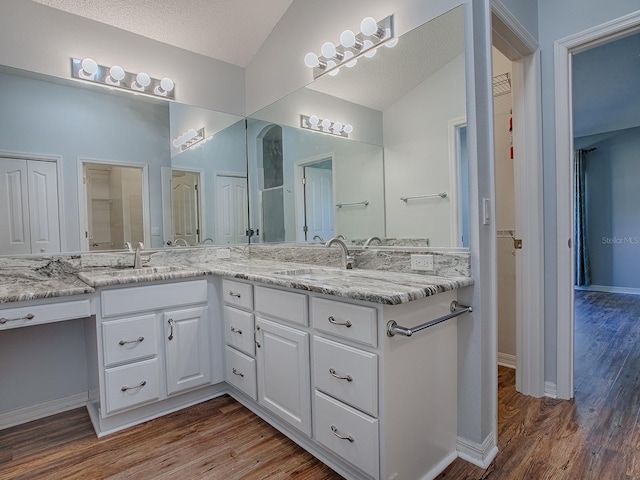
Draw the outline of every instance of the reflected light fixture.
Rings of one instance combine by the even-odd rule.
[[[304,62],[307,67],[313,69],[313,75],[315,79],[327,73],[333,76],[337,75],[342,64],[351,69],[355,66],[360,55],[369,58],[375,56],[378,47],[382,45],[393,47],[398,43],[398,39],[394,36],[394,27],[393,14],[377,22],[373,17],[367,17],[362,20],[360,26],[361,33],[355,33],[350,30],[344,30],[340,36],[340,43],[337,45],[331,42],[326,42],[322,44],[319,55],[314,52],[307,53],[304,58]]]
[[[203,127],[198,130],[190,129],[172,141],[172,145],[176,148],[180,148],[181,151],[183,151],[197,147],[201,146],[207,142],[212,137],[206,138],[205,135],[205,128]]]
[[[77,59],[72,58],[72,77],[77,79],[111,87],[155,97],[160,97],[173,100],[175,99],[174,82],[169,78],[163,78],[159,80],[151,77],[146,72],[140,72],[136,74],[125,71],[121,66],[117,65],[109,67],[100,65],[92,58]]]
[[[306,116],[308,115],[300,114],[300,126],[305,129],[307,129],[321,133],[325,133],[348,138],[353,131],[353,126],[350,124],[344,124],[338,121],[333,122],[327,118],[321,119],[316,115]]]

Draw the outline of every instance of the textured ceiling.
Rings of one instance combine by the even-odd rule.
[[[31,0],[38,3],[84,17],[194,52],[239,66],[246,67],[293,0],[116,0]]]
[[[373,109],[382,111],[412,90],[445,65],[464,52],[464,29],[462,8],[459,7],[401,36],[397,45],[392,48],[380,47],[373,59],[361,58],[354,68],[343,67],[336,76],[326,75],[310,84],[308,88],[365,106]]]

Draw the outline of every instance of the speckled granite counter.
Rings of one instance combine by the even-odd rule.
[[[282,261],[282,255],[271,253],[273,260],[266,260],[263,255],[249,255],[249,247],[233,247],[229,259],[216,258],[215,249],[173,249],[144,253],[144,269],[136,270],[131,268],[131,254],[126,252],[95,254],[65,255],[46,257],[0,258],[0,303],[4,303],[94,292],[97,287],[213,275],[246,280],[277,286],[390,305],[403,303],[474,284],[470,276],[454,274],[465,272],[464,268],[445,268],[447,275],[428,275],[383,269],[363,269],[345,270],[334,267],[341,261],[337,249],[307,249],[299,258],[305,263]]]

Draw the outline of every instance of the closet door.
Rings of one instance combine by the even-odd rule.
[[[52,162],[36,161],[27,161],[30,229],[31,253],[45,253],[60,252],[60,238],[57,171],[56,164]]]
[[[31,254],[31,246],[29,224],[27,172],[27,164],[26,160],[10,159],[0,159],[0,255]]]

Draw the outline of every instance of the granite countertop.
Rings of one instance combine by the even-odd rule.
[[[348,270],[307,264],[278,261],[242,259],[225,259],[202,262],[185,262],[146,266],[142,269],[97,267],[84,269],[73,268],[73,262],[51,258],[35,260],[26,259],[22,262],[0,265],[0,303],[12,302],[94,292],[96,287],[196,277],[207,275],[219,275],[227,278],[244,279],[264,284],[332,295],[347,298],[391,305],[404,303],[473,284],[473,278],[464,276],[448,277],[377,270],[360,269]]]

